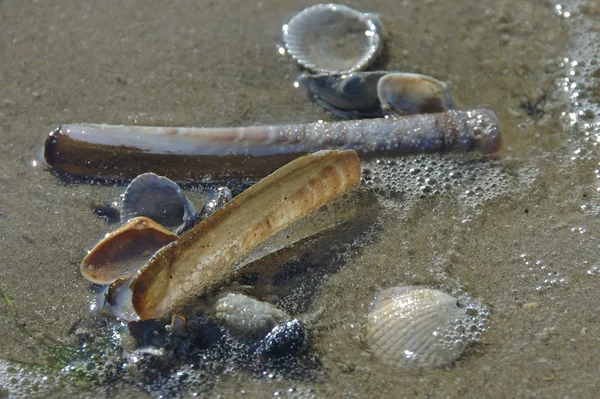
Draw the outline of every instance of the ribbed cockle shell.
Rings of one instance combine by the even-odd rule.
[[[463,308],[459,307],[457,299],[444,292],[426,287],[405,286],[387,289],[377,296],[368,315],[366,340],[374,356],[385,362],[405,367],[436,367],[446,365],[456,360],[462,353],[468,343],[468,339],[461,339],[461,331],[469,317]]]
[[[340,4],[317,4],[303,10],[290,19],[288,23],[283,26],[283,38],[287,52],[302,66],[315,72],[324,73],[346,73],[364,69],[372,63],[380,52],[383,42],[381,37],[382,26],[377,15],[361,12]]]

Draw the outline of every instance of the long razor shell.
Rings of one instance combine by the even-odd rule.
[[[207,179],[262,178],[295,158],[318,150],[339,149],[353,149],[363,156],[397,155],[421,152],[478,151],[495,154],[501,147],[499,122],[493,111],[485,108],[467,111],[449,111],[441,113],[412,115],[402,117],[284,125],[219,128],[191,128],[95,125],[64,125],[50,134],[45,143],[44,156],[46,163],[58,173],[74,176],[113,179],[128,179],[149,171],[179,181]]]
[[[177,311],[181,311],[191,299],[205,295],[229,279],[235,269],[235,262],[282,229],[341,194],[359,184],[361,174],[359,156],[353,151],[321,151],[293,161],[254,185],[171,244],[161,249],[137,275],[131,283],[133,307],[142,319],[167,317]]]

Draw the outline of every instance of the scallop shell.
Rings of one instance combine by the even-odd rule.
[[[283,26],[283,38],[287,52],[302,66],[314,72],[337,73],[351,72],[364,69],[371,64],[380,52],[382,45],[382,26],[376,14],[363,13],[346,6],[337,4],[318,4],[303,10],[290,19],[288,23]]]
[[[145,216],[171,229],[175,229],[175,233],[179,234],[191,227],[195,223],[197,216],[194,206],[185,196],[180,187],[174,182],[168,178],[151,173],[144,173],[134,178],[125,191],[122,202],[122,217],[126,219],[132,218],[138,216]]]
[[[87,280],[100,285],[109,284],[122,277],[130,276],[143,266],[157,250],[178,238],[178,236],[165,229],[157,223],[146,217],[135,217],[105,236],[99,243],[95,245],[82,261],[80,269],[82,274]]]
[[[426,75],[398,72],[400,73],[388,73],[379,80],[377,84],[377,91],[383,112],[394,113],[398,115],[407,115],[419,113],[431,113],[448,111],[455,108],[453,99],[446,83]]]
[[[457,299],[444,292],[430,288],[411,286],[389,288],[377,296],[368,315],[367,332],[366,339],[374,356],[387,363],[405,367],[437,367],[449,364],[459,358],[470,340],[476,340],[472,335],[480,327],[477,315],[485,312],[469,312],[458,304]]]

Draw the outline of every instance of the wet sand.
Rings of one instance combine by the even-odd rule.
[[[241,369],[228,370],[210,381],[190,385],[179,394],[186,397],[196,391],[207,397],[362,397],[592,397],[599,387],[597,346],[600,338],[597,239],[600,233],[598,163],[600,61],[597,56],[599,9],[597,2],[566,2],[560,7],[549,1],[352,1],[343,4],[380,14],[387,33],[385,54],[378,68],[428,74],[449,83],[459,108],[488,107],[499,113],[505,146],[498,160],[475,160],[454,155],[414,157],[386,167],[376,163],[366,165],[377,178],[364,188],[375,187],[381,211],[382,228],[372,242],[357,245],[338,271],[326,278],[311,307],[325,309],[322,324],[329,326],[315,332],[313,351],[321,361],[319,378],[310,381],[282,375],[256,377]],[[39,344],[74,345],[77,339],[71,327],[91,317],[89,284],[79,275],[79,263],[91,245],[109,229],[89,211],[92,200],[114,201],[124,187],[89,184],[69,185],[60,181],[38,162],[44,136],[58,124],[78,122],[178,126],[219,126],[310,121],[331,118],[291,85],[300,69],[277,51],[277,32],[286,19],[312,2],[286,1],[180,1],[169,3],[154,1],[101,2],[4,0],[0,2],[0,202],[0,284],[15,306],[0,302],[0,360],[4,376],[0,376],[0,397],[26,395],[45,397],[160,395],[143,389],[129,378],[109,383],[61,379],[61,371],[17,372],[23,363],[44,363],[48,352]],[[365,314],[374,295],[383,288],[406,284],[432,285],[453,292],[465,292],[484,301],[492,311],[487,333],[452,366],[438,370],[407,371],[383,365],[369,356],[360,338]],[[463,172],[446,187],[442,183],[449,170]],[[416,167],[421,170],[413,181],[407,171]],[[51,376],[34,388],[35,376]]]

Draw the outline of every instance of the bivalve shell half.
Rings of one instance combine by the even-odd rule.
[[[396,72],[384,75],[377,83],[377,91],[381,105],[383,111],[388,114],[407,115],[422,113],[429,113],[442,112],[454,109],[455,105],[447,84],[430,76],[412,73]]]
[[[126,219],[132,218],[138,216],[145,216],[173,230],[179,234],[193,226],[196,221],[197,214],[194,206],[185,196],[182,190],[176,183],[169,179],[149,172],[141,174],[131,181],[123,196],[121,216]]]
[[[459,306],[457,299],[444,292],[426,287],[405,286],[387,289],[377,296],[368,315],[366,340],[374,356],[389,364],[393,364],[403,367],[437,367],[449,364],[460,357],[468,343],[477,339],[483,327],[482,320],[487,314],[482,304],[480,310]]]
[[[146,217],[137,217],[130,220],[112,232],[107,234],[99,243],[95,245],[82,261],[80,269],[83,276],[93,283],[102,285],[109,284],[118,279],[132,275],[146,263],[157,250],[178,238],[178,236],[165,229],[157,223]]]
[[[377,91],[378,81],[388,73],[382,70],[376,72],[356,72],[348,74],[301,74],[297,79],[298,85],[302,84],[307,90],[309,99],[336,116],[345,119],[384,117]]]
[[[364,69],[372,63],[380,52],[382,47],[382,26],[377,15],[361,12],[346,6],[337,4],[318,4],[303,10],[290,19],[288,23],[283,26],[283,38],[287,52],[302,66],[312,71],[320,73],[347,73]]]

